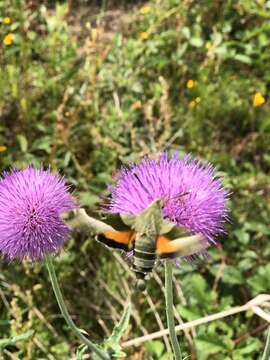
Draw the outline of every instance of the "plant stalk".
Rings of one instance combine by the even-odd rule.
[[[165,263],[165,294],[166,308],[167,324],[168,326],[170,339],[171,341],[174,354],[175,360],[182,360],[182,356],[180,347],[177,338],[175,328],[173,310],[173,296],[172,275],[172,264],[170,260],[166,260]]]
[[[270,325],[268,328],[268,331],[266,343],[263,355],[262,360],[269,360],[270,358]]]
[[[73,321],[68,311],[62,295],[56,275],[51,256],[47,254],[45,261],[55,296],[60,309],[63,316],[70,328],[77,337],[92,351],[102,360],[110,360],[110,356],[102,350],[95,344],[85,337],[77,327]]]

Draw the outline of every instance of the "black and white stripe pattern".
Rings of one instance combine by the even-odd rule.
[[[149,248],[147,252],[146,250],[136,247],[136,245],[135,244],[134,254],[134,258],[133,269],[138,277],[143,279],[146,274],[151,272],[154,266],[156,260],[156,256],[155,249],[152,250],[152,252]]]

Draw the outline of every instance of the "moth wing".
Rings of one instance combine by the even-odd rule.
[[[113,214],[107,213],[105,214],[101,214],[101,219],[107,224],[113,227],[115,230],[120,231],[126,231],[130,230],[130,226],[124,221],[121,214]]]
[[[110,231],[105,231],[104,233],[97,235],[96,240],[111,248],[119,249],[127,251],[132,250],[135,238],[135,234],[134,231],[130,230],[124,231],[117,231],[113,230],[113,231],[108,230]]]
[[[189,234],[186,229],[180,226],[174,224],[173,225],[169,231],[165,233],[160,233],[160,235],[162,235],[166,234],[166,238],[168,238],[170,240],[178,239],[179,238],[188,236]],[[168,224],[172,224],[173,223],[168,222]]]
[[[120,216],[125,225],[129,227],[134,228],[134,227],[136,220],[136,215],[126,214],[120,214]]]
[[[114,229],[113,227],[105,222],[98,219],[92,217],[88,215],[84,209],[80,208],[78,209],[72,210],[71,212],[67,213],[63,213],[61,216],[65,223],[73,229],[83,229],[92,233],[97,234],[103,233],[106,231],[113,231]]]
[[[191,236],[187,236],[172,240],[164,236],[160,236],[157,240],[156,247],[156,251],[157,255],[161,258],[187,257],[201,252],[205,250],[208,246],[207,242],[199,235],[195,235]]]

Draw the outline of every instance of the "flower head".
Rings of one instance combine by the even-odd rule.
[[[142,31],[139,35],[139,38],[144,41],[145,39],[146,41],[149,37],[149,33],[145,31],[143,33]]]
[[[195,108],[197,104],[195,100],[191,100],[188,104],[188,107],[191,109]]]
[[[4,17],[3,19],[3,23],[6,24],[10,24],[11,22],[11,18],[9,17]]]
[[[162,153],[157,160],[152,160],[146,157],[141,163],[131,165],[127,168],[122,169],[121,173],[117,175],[116,183],[108,187],[111,194],[108,205],[108,212],[126,214],[139,214],[155,200],[160,199],[164,200],[163,216],[171,221],[184,228],[192,234],[201,234],[204,239],[208,242],[215,242],[215,236],[219,233],[225,232],[223,226],[227,218],[227,213],[226,202],[228,198],[228,193],[222,185],[221,180],[216,178],[214,167],[210,164],[194,160],[188,155],[181,159],[175,153],[170,159],[167,153]]]
[[[191,79],[189,79],[186,84],[187,88],[190,89],[194,88],[196,85],[196,81]]]
[[[253,97],[253,107],[258,107],[262,106],[265,102],[265,98],[264,97],[260,92],[256,92],[254,96]]]
[[[3,152],[5,152],[7,149],[7,147],[3,145],[0,145],[0,153]]]
[[[188,103],[188,107],[191,109],[192,109],[198,105],[201,101],[201,98],[200,97],[196,97],[196,98],[192,100]]]
[[[6,35],[3,40],[3,44],[7,46],[11,45],[13,43],[14,37],[12,33],[10,33]]]
[[[5,173],[0,181],[0,251],[10,260],[17,258],[23,259],[28,258],[32,260],[37,260],[41,259],[48,253],[56,253],[61,247],[65,238],[69,232],[69,227],[60,219],[60,214],[76,207],[74,200],[68,190],[68,188],[63,179],[58,175],[51,173],[50,170],[38,169],[30,166],[23,170],[13,170],[9,173]]]
[[[151,11],[151,7],[148,5],[144,5],[142,8],[141,6],[140,13],[144,15],[149,13]]]

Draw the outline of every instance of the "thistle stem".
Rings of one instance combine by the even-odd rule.
[[[56,275],[51,256],[47,254],[45,261],[55,296],[60,309],[63,316],[70,328],[77,337],[92,351],[102,360],[110,360],[110,356],[102,350],[95,344],[85,337],[77,327],[73,321],[68,311],[63,298]]]
[[[182,356],[180,347],[177,338],[175,330],[174,318],[173,311],[173,297],[172,276],[172,264],[170,260],[166,260],[165,263],[165,293],[166,309],[167,323],[169,331],[170,339],[172,344],[175,360],[182,360]]]
[[[264,351],[262,360],[266,360],[270,359],[270,325],[268,328],[268,331],[266,343]]]

